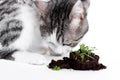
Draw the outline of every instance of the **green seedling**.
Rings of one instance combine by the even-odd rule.
[[[85,57],[85,53],[83,53],[79,54],[79,55],[82,60],[83,61]]]
[[[83,53],[82,53],[79,55],[82,60],[85,58],[85,54]]]
[[[76,50],[74,51],[70,51],[75,53],[77,54],[80,54],[80,50]]]
[[[85,56],[85,55],[89,57],[91,56],[89,55],[93,55],[93,51],[97,49],[95,47],[91,47],[84,45],[86,44],[81,44],[80,47],[80,49],[75,51],[72,51],[70,52],[74,52],[79,55],[82,60],[84,60]]]
[[[94,47],[89,47],[84,44],[82,44],[81,43],[80,48],[79,50],[83,53],[86,53],[90,55],[91,55],[94,50],[96,50],[96,48]]]
[[[58,66],[55,66],[51,69],[53,70],[57,70],[55,71],[60,70],[62,69]]]

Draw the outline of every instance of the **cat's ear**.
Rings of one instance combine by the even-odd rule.
[[[90,0],[81,0],[84,8],[87,10],[89,8],[90,4]]]
[[[78,0],[74,5],[70,14],[70,18],[73,17],[77,17],[82,19],[83,18],[87,15],[87,9],[89,8],[90,2],[89,0]]]
[[[86,17],[84,6],[81,0],[77,0],[77,1],[73,6],[70,14],[69,17],[70,22],[69,27],[71,33],[75,35],[79,35],[77,34],[76,33],[76,32],[80,32],[80,31],[82,28],[83,24],[85,20],[85,15]]]
[[[70,15],[70,18],[84,18],[84,7],[81,0],[78,0],[74,5],[72,8]]]
[[[48,2],[41,0],[35,0],[34,2],[38,10],[45,12],[46,11],[48,6]]]

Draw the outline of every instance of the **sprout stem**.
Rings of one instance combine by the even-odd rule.
[[[89,55],[84,53],[85,55],[93,59],[95,59],[95,58]]]

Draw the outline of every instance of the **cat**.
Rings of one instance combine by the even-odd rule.
[[[88,28],[87,11],[90,4],[89,0],[0,0],[0,59],[5,59],[12,60],[25,63],[34,64],[44,64],[46,60],[43,56],[44,55],[41,55],[46,53],[53,56],[59,56],[63,54],[68,53],[70,52],[72,48],[76,46],[87,32]]]

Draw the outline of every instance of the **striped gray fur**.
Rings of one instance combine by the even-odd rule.
[[[2,48],[0,50],[0,58],[7,58],[7,54],[8,56],[18,50],[16,49],[9,49],[8,46],[17,39],[20,35],[23,28],[22,25],[23,27],[22,21],[15,19],[15,17],[19,14],[18,9],[19,11],[19,4],[22,4],[20,3],[24,0],[21,0],[21,2],[18,2],[18,0],[0,0],[0,42],[2,46]]]
[[[52,0],[47,4],[51,6],[48,6],[49,12],[47,15],[48,16],[42,17],[46,24],[42,26],[45,26],[40,28],[42,29],[40,29],[40,30],[45,33],[46,33],[46,26],[47,28],[48,34],[54,33],[53,32],[57,27],[57,35],[56,36],[58,41],[60,37],[63,36],[63,32],[66,27],[67,29],[68,23],[69,21],[70,23],[69,16],[69,15],[73,6],[77,0]]]
[[[69,30],[70,26],[69,25],[72,21],[72,19],[70,19],[70,15],[71,11],[73,8],[73,7],[78,0],[51,0],[52,6],[51,11],[50,9],[50,14],[48,15],[50,18],[50,22],[49,20],[50,24],[49,25],[51,30],[51,34],[54,30],[55,29],[57,29],[56,37],[58,42],[62,43],[64,45],[65,38],[68,38],[63,36],[67,35],[66,34],[66,33],[64,33]],[[84,19],[80,18],[81,20],[81,24],[79,24],[79,29],[81,25],[84,29],[84,27],[87,26],[84,32],[84,30],[83,31],[79,30],[77,34],[73,34],[77,37],[72,39],[76,39],[74,40],[76,41],[72,40],[76,43],[70,43],[69,45],[69,41],[67,45],[66,43],[65,45],[73,47],[77,45],[79,42],[79,41],[84,35],[88,30],[88,25],[86,15],[87,17],[87,13],[86,10],[87,12],[86,4],[90,4],[87,2],[89,0],[81,0],[83,4],[84,15]],[[83,36],[80,36],[80,32],[81,34]],[[68,34],[69,34],[71,33],[67,33]]]
[[[0,42],[3,46],[7,46],[12,42],[16,40],[14,39],[17,39],[20,35],[20,33],[22,29],[22,22],[21,22],[17,20],[11,20],[7,22],[6,22],[4,26],[3,25],[4,29],[0,30]]]
[[[3,48],[1,48],[0,51],[0,59],[4,59],[2,58],[6,59],[15,60],[13,59],[15,58],[11,57],[11,54],[19,50],[15,49],[13,49],[5,47]]]
[[[9,17],[13,17],[13,13],[15,15],[16,12],[14,11],[16,11],[18,7],[15,6],[16,2],[16,0],[3,0],[2,4],[1,2],[0,5],[0,23],[3,23],[1,21]]]
[[[10,60],[9,56],[13,53],[19,50],[17,49],[13,49],[9,48],[9,45],[13,43],[14,41],[18,39],[21,34],[21,33],[23,29],[23,25],[22,21],[21,21],[17,19],[14,18],[19,15],[20,14],[21,14],[19,11],[21,5],[27,5],[31,7],[33,6],[33,0],[0,0],[0,44],[1,44],[0,46],[2,46],[2,48],[0,48],[0,58],[9,58]]]
[[[20,32],[22,29],[22,22],[18,20],[14,19],[14,18],[17,14],[19,12],[17,12],[19,8],[17,6],[17,1],[15,0],[2,0],[4,1],[0,3],[0,42],[2,45],[3,46],[7,46],[16,39],[20,36]]]

